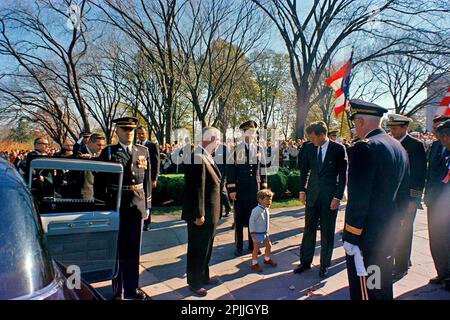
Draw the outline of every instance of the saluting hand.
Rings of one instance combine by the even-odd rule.
[[[201,217],[196,219],[194,222],[197,226],[202,226],[205,222],[205,218],[206,217],[202,216]]]

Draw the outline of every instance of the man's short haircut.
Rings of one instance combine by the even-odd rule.
[[[258,201],[263,199],[266,198],[273,198],[274,194],[270,189],[262,189],[257,192],[257,199]]]
[[[214,136],[216,135],[212,133],[214,132],[212,131],[216,131],[220,139],[220,130],[218,128],[211,126],[207,126],[202,128],[202,141],[204,137],[211,138],[214,135]],[[208,139],[210,140],[212,139]]]
[[[147,131],[147,128],[143,125],[138,126],[136,129],[139,130],[143,130]]]
[[[318,136],[323,133],[323,134],[327,135],[327,128],[326,124],[322,121],[317,121],[312,123],[306,128],[307,135],[308,134],[309,136],[312,132],[313,133],[317,136]]]
[[[90,136],[89,142],[93,142],[94,143],[98,141],[99,140],[106,140],[105,136],[101,134],[97,133],[95,133]]]

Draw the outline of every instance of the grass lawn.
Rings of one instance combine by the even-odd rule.
[[[166,206],[164,207],[156,207],[152,208],[152,215],[161,215],[166,214],[177,215],[181,215],[181,206]],[[288,198],[290,199],[283,199],[277,200],[273,202],[271,208],[292,207],[296,206],[300,206],[302,205],[298,199],[292,198]]]

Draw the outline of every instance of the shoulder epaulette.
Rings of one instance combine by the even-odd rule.
[[[356,142],[357,143],[362,143],[360,142],[367,143],[371,140],[367,139],[361,139]]]

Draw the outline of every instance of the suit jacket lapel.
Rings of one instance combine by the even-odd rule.
[[[330,153],[332,152],[333,144],[331,140],[330,140],[327,148],[323,163],[321,167],[320,173],[321,172],[322,172],[327,165],[330,157]]]
[[[204,161],[208,169],[213,176],[215,175],[219,180],[219,181],[221,180],[221,176],[220,171],[215,164],[213,160],[211,162],[206,155],[202,154],[203,161]]]

